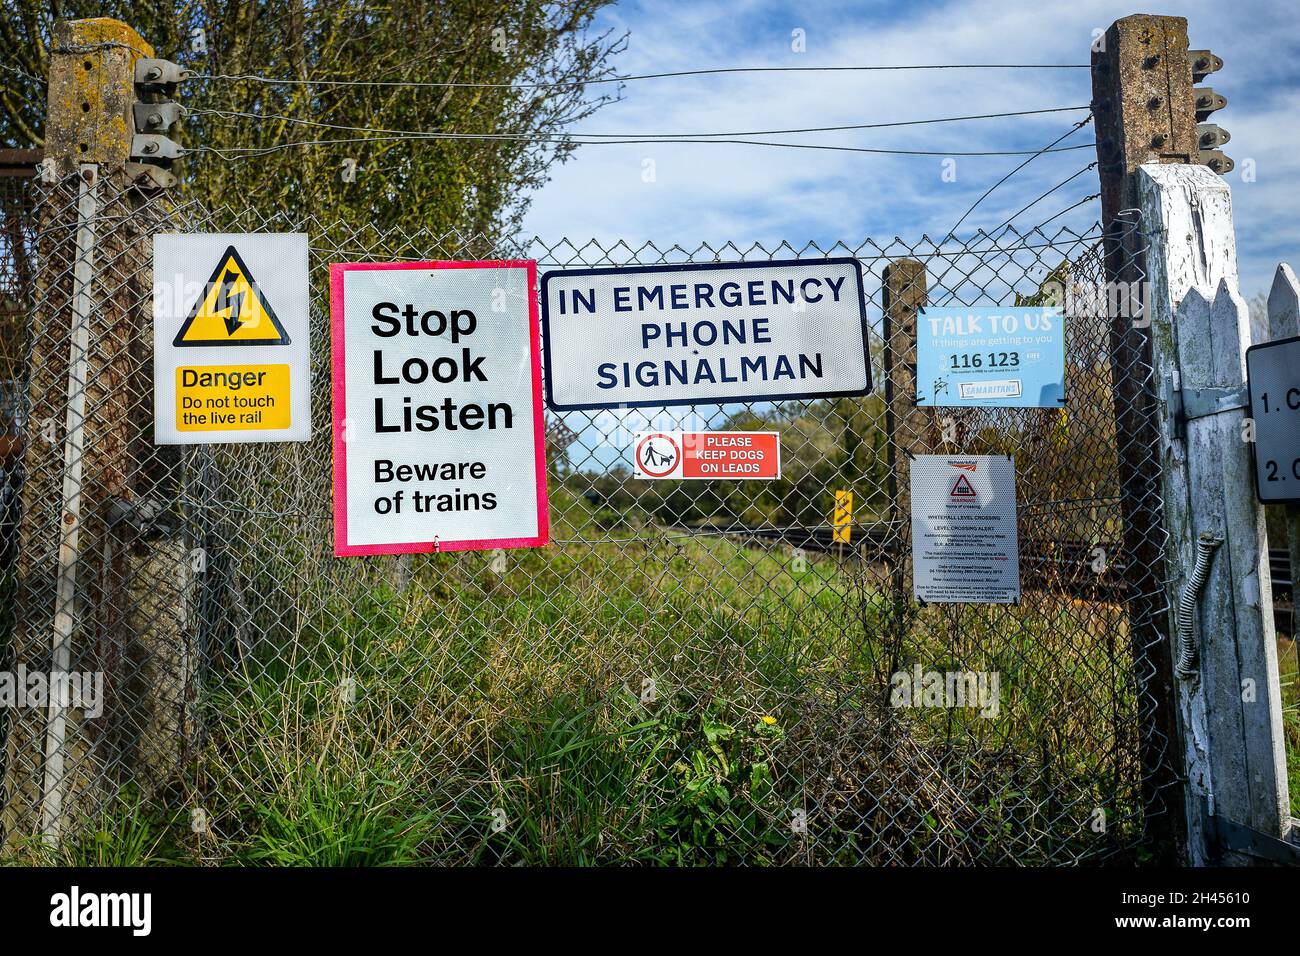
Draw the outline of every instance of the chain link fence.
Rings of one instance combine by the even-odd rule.
[[[38,194],[38,292],[32,313],[18,596],[6,661],[48,673],[66,652],[72,671],[103,674],[102,708],[16,708],[5,713],[3,820],[6,852],[39,856],[41,833],[61,833],[65,860],[102,835],[136,834],[150,858],[212,863],[326,863],[1015,864],[1140,861],[1153,816],[1166,812],[1156,778],[1167,742],[1157,729],[1152,613],[1163,608],[1162,588],[1132,571],[1136,542],[1162,547],[1159,521],[1127,528],[1120,460],[1156,475],[1157,452],[1116,430],[1118,406],[1153,390],[1150,368],[1116,362],[1099,229],[1006,229],[961,240],[791,246],[671,245],[532,240],[500,246],[470,235],[408,235],[358,223],[289,220],[258,209],[134,197],[109,176],[92,195],[74,178]],[[860,261],[867,293],[875,381],[887,381],[881,277],[891,261],[922,262],[930,304],[1064,306],[1067,318],[1067,404],[1060,410],[917,409],[900,393],[843,399],[562,414],[547,428],[552,543],[538,550],[337,559],[332,555],[329,262],[527,257],[553,268],[848,256]],[[150,239],[157,231],[307,231],[312,246],[313,440],[303,443],[157,447],[152,444]],[[1023,594],[1018,605],[921,605],[911,599],[907,455],[928,452],[1015,456]],[[631,477],[631,436],[641,427],[780,430],[784,474],[774,482],[642,482]],[[894,676],[922,671],[995,679],[996,697],[974,706],[894,706]],[[837,490],[855,495],[850,543],[834,543],[829,529]],[[84,445],[72,438],[77,398],[86,399]],[[77,373],[79,316],[88,335],[84,378]],[[95,228],[93,250],[77,254],[77,229]],[[79,519],[66,520],[72,466]],[[90,309],[76,306],[79,261]]]
[[[26,354],[25,322],[30,310],[33,293],[32,239],[35,229],[31,206],[35,195],[28,185],[42,156],[39,151],[0,149],[0,634],[8,634],[13,625],[15,564],[17,556],[18,468],[22,452],[20,413],[24,405]],[[0,640],[0,668],[7,665],[7,644]]]

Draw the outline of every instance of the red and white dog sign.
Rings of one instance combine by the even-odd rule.
[[[780,441],[778,432],[700,432],[661,431],[636,433],[633,447],[636,477],[646,479],[701,479],[770,480],[780,477]]]

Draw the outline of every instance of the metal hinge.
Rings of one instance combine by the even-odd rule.
[[[1176,377],[1170,376],[1165,379],[1165,398],[1169,411],[1175,438],[1185,439],[1187,422],[1192,420],[1249,408],[1249,393],[1246,385],[1216,388],[1182,389]]]
[[[1181,389],[1183,410],[1187,421],[1250,407],[1247,386],[1243,385],[1221,388]]]

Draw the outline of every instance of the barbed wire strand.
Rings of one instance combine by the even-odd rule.
[[[952,237],[955,231],[983,201],[997,189],[1008,181],[1037,158],[1044,154],[1057,151],[1058,144],[1076,133],[1091,121],[1092,117],[1091,113],[1041,150],[1036,152],[1006,174],[985,191],[962,215],[944,237],[941,243]]]
[[[980,239],[973,240],[959,256],[968,254],[983,257],[980,264],[985,267],[998,256],[1005,255],[1008,260],[1012,258],[1006,251],[997,249],[997,245],[1010,232],[1021,238],[1028,238],[1035,233],[1051,243],[1051,238],[1039,230],[1061,216],[1099,197],[1099,193],[1086,196],[1027,230],[1016,230],[1012,224],[1017,217],[1037,203],[1050,195],[1084,173],[1096,167],[1097,162],[1090,164],[1056,185],[1022,208],[1000,225],[984,234],[992,245],[980,248],[976,244]],[[956,299],[966,281],[951,291],[940,306],[947,306]],[[945,278],[949,270],[945,270],[940,279]]]
[[[1095,193],[1086,196],[1073,204],[1061,210],[1052,216],[1029,229],[1025,234],[1030,235],[1039,230],[1044,226],[1050,223],[1069,212],[1087,203],[1100,198],[1100,193]]]
[[[1024,206],[1005,221],[990,231],[995,233],[1009,225],[1022,214],[1044,199],[1090,170],[1095,169],[1098,163],[1094,161],[1052,187]]]

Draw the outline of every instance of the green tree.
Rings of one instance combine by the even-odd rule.
[[[41,146],[52,27],[57,20],[99,16],[120,18],[137,29],[162,57],[173,58],[198,76],[183,85],[178,99],[192,111],[176,138],[199,151],[180,165],[186,196],[214,205],[256,197],[259,207],[292,215],[438,234],[454,231],[494,243],[516,231],[532,190],[546,181],[550,166],[567,158],[575,146],[563,139],[565,129],[621,94],[613,75],[612,63],[626,37],[592,32],[592,18],[607,0],[136,0],[5,0],[0,35],[0,146]],[[347,158],[357,161],[356,182],[344,183],[340,173]],[[192,50],[195,30],[203,30],[207,53]]]

